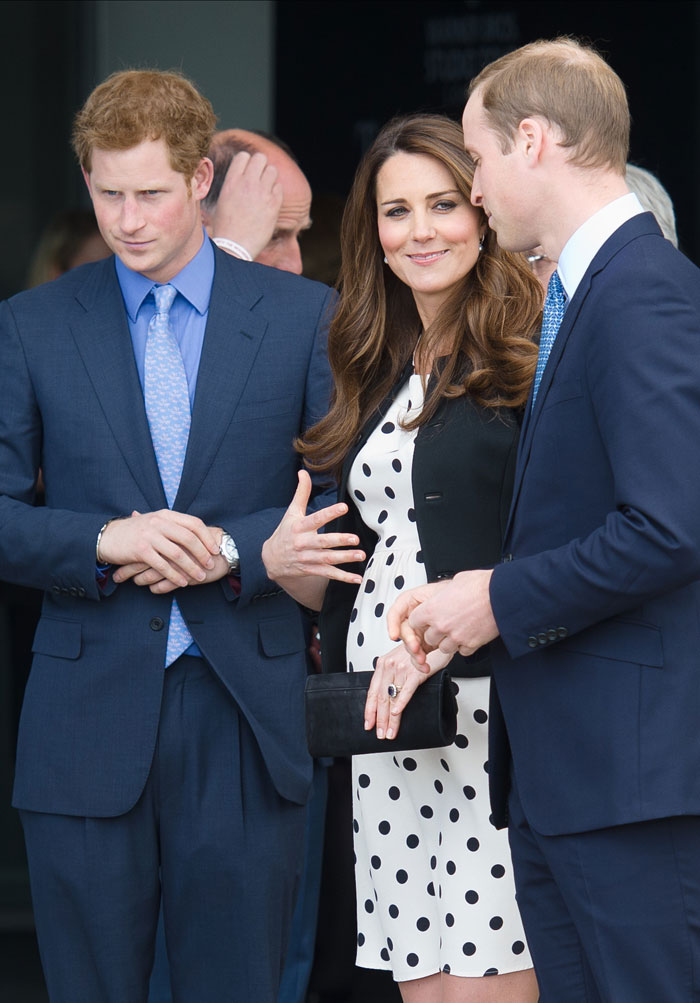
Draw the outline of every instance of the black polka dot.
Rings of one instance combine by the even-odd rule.
[[[394,490],[389,486],[385,486],[384,491],[387,496],[391,499],[395,499],[396,496]]]
[[[467,942],[462,946],[463,953],[467,956],[473,956],[476,952],[476,947],[472,942]]]
[[[396,873],[396,879],[399,884],[405,884],[408,880],[408,876],[407,872],[403,869],[399,869]]]
[[[449,816],[451,823],[456,823],[459,819],[460,815],[458,809],[454,808],[450,810]]]
[[[451,913],[447,913],[445,919],[445,923],[448,928],[453,928],[455,921],[454,917]]]
[[[371,579],[367,579],[365,583],[364,589],[365,593],[371,593],[375,590],[376,585],[375,581]]]
[[[413,953],[408,954],[406,959],[407,963],[410,967],[416,967],[419,963],[419,956]]]
[[[380,953],[380,956],[383,960],[387,962],[390,960],[390,956],[389,951],[385,948],[383,948]]]
[[[462,749],[467,748],[469,743],[468,739],[465,735],[459,734],[455,737],[455,744],[458,748]]]
[[[396,535],[391,536],[386,539],[385,543],[386,547],[391,547],[397,539]]]
[[[362,468],[362,470],[365,476],[369,477],[371,474],[371,470],[370,466],[366,463],[363,463]]]
[[[468,785],[463,788],[463,792],[466,798],[470,800],[474,799],[476,795],[475,789],[472,786]]]
[[[400,472],[402,468],[402,465],[400,460],[395,458],[392,462],[392,467],[396,472]]]
[[[418,835],[414,834],[409,834],[406,839],[406,844],[409,849],[414,849],[418,846],[420,841]]]
[[[445,759],[441,759],[440,761],[443,768],[446,772],[450,772],[450,767],[448,763]]]
[[[375,656],[372,661],[372,668],[375,669],[378,662],[380,656]]]
[[[360,774],[358,778],[358,783],[361,788],[367,788],[370,784],[370,779],[369,775],[365,774]]]
[[[475,904],[479,901],[479,897],[478,893],[474,890],[470,890],[465,893],[465,899],[467,903],[471,905]]]
[[[441,782],[441,781],[436,779],[434,782],[434,787],[437,793],[443,793],[444,788]]]
[[[394,431],[395,427],[394,423],[390,421],[386,421],[381,427],[381,431],[386,434],[388,434]]]
[[[472,837],[467,840],[467,849],[472,852],[478,851],[480,845],[479,841],[476,837]]]
[[[515,941],[512,946],[512,951],[515,955],[519,955],[523,953],[525,949],[525,944],[521,941]]]
[[[442,969],[443,972],[450,975],[451,969],[449,964],[445,964]]]
[[[409,757],[405,757],[403,761],[403,766],[405,770],[410,771],[415,771],[417,767],[417,763],[414,758]]]
[[[390,832],[391,828],[389,821],[384,820],[379,823],[378,828],[379,834],[386,835]]]
[[[484,972],[484,977],[498,975],[499,973],[498,969],[493,967],[488,969]]]
[[[433,854],[430,859],[430,866],[431,870],[435,870],[437,867],[437,857]]]
[[[488,761],[485,761],[483,765],[484,773],[485,771],[488,775],[489,769],[489,765]]]
[[[438,841],[438,845],[441,846],[443,841],[442,832],[439,833]]]
[[[430,926],[430,920],[426,917],[420,917],[416,923],[417,929],[422,932],[424,932],[428,930]]]
[[[432,818],[434,813],[432,808],[428,805],[423,805],[420,809],[421,816],[427,819]]]
[[[503,865],[497,864],[491,868],[491,873],[494,878],[501,878],[506,874],[505,869]]]
[[[386,510],[382,510],[379,515],[377,519],[378,523],[381,524],[385,522],[388,516],[388,512]]]
[[[353,821],[353,829],[355,833],[359,833],[359,824],[358,822],[355,818]]]
[[[359,934],[358,932],[357,940],[358,946],[363,946],[365,942],[365,938],[364,934],[360,932]]]
[[[390,553],[387,558],[386,562],[386,566],[391,566],[394,562],[395,557],[394,553]]]
[[[503,925],[503,919],[499,916],[493,916],[489,922],[490,928],[495,931],[501,929]]]
[[[380,618],[382,617],[384,610],[384,603],[380,603],[375,607],[374,614],[375,612],[375,617]]]
[[[364,636],[364,632],[360,631],[357,636],[357,645],[361,648],[364,643],[365,638]]]
[[[410,411],[412,407],[412,401],[409,399],[407,403],[407,410]]]
[[[416,521],[416,515],[415,510],[414,508],[410,508],[407,513],[409,521],[414,522]]]
[[[403,576],[399,575],[394,579],[394,585],[397,590],[401,590],[404,585],[404,580]]]
[[[395,766],[398,767],[400,765],[396,756],[392,756],[392,760]]]
[[[399,908],[395,904],[391,904],[388,910],[390,917],[396,919],[399,915]]]
[[[455,862],[450,860],[446,865],[446,870],[449,875],[454,875],[456,872],[456,866]]]
[[[367,899],[364,904],[365,911],[370,914],[374,911],[374,903],[371,899]]]
[[[358,610],[357,608],[353,608],[353,609],[350,616],[350,621],[351,623],[355,621],[358,615]]]
[[[473,715],[474,719],[477,723],[482,724],[486,723],[488,719],[487,713],[482,709],[475,710]]]
[[[431,882],[427,885],[427,893],[431,896],[435,897],[435,889],[434,884],[435,883]]]
[[[350,673],[354,672],[354,667],[352,661],[349,661],[348,664],[348,670]]]
[[[378,870],[381,866],[381,859],[378,855],[373,855],[370,862],[373,869]]]
[[[424,563],[424,559],[423,554],[421,550],[419,550],[416,555],[416,559],[417,563],[422,564]]]
[[[353,492],[357,500],[361,502],[365,502],[366,499],[364,494],[360,491],[356,490]]]
[[[395,801],[399,799],[401,795],[401,792],[399,788],[395,786],[390,787],[388,792],[390,799]]]

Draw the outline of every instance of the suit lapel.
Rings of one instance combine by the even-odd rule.
[[[187,512],[215,458],[247,382],[267,327],[267,321],[252,313],[252,308],[261,298],[261,290],[244,274],[249,271],[246,265],[234,261],[222,252],[216,252],[216,269],[196,387],[188,447],[179,490],[174,505],[177,510]]]
[[[662,235],[652,213],[642,213],[630,219],[611,235],[597,253],[583,277],[566,311],[543,374],[534,408],[532,408],[532,391],[528,399],[521,436],[515,475],[513,497],[505,535],[507,541],[528,460],[537,424],[559,363],[563,355],[567,342],[590,289],[594,276],[605,268],[616,254],[633,239],[644,234]]]
[[[123,457],[152,510],[167,506],[153,448],[123,300],[116,275],[113,258],[109,258],[91,271],[84,285],[75,296],[82,309],[71,323],[72,334],[101,407]]]

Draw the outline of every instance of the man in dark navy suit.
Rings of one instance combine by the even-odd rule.
[[[212,165],[206,154],[215,123],[210,103],[178,74],[131,70],[111,77],[95,90],[76,119],[74,141],[102,234],[115,255],[11,300],[0,307],[0,575],[46,592],[21,721],[14,798],[24,825],[41,955],[52,1002],[145,1003],[161,894],[175,1001],[275,1001],[291,914],[312,768],[303,737],[303,695],[308,639],[298,606],[267,579],[260,550],[285,511],[300,466],[292,440],[327,410],[328,380],[324,341],[330,293],[326,287],[277,270],[237,260],[214,247],[203,231],[199,206],[211,183]],[[45,508],[31,506],[39,466],[47,489]]]
[[[486,67],[472,83],[463,121],[466,147],[476,162],[472,201],[483,207],[502,247],[519,252],[538,245],[558,264],[548,286],[536,378],[525,416],[502,564],[419,589],[398,601],[390,614],[390,629],[414,654],[414,669],[394,707],[399,714],[416,683],[427,650],[470,653],[491,640],[494,667],[489,770],[495,823],[509,826],[519,901],[544,1003],[678,1003],[700,1000],[700,654],[700,272],[668,242],[625,184],[629,117],[623,84],[597,53],[567,38],[528,45]]]

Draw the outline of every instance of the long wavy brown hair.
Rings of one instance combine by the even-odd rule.
[[[494,233],[488,230],[478,260],[440,309],[435,320],[424,333],[411,290],[384,264],[377,226],[376,179],[383,164],[398,152],[431,156],[445,166],[454,178],[456,188],[469,202],[475,166],[464,150],[461,130],[455,122],[441,115],[417,115],[393,119],[383,128],[359,165],[343,216],[341,235],[342,264],[338,282],[339,300],[329,333],[328,352],[334,383],[330,412],[296,443],[311,469],[332,471],[336,476],[358,432],[388,394],[411,357],[421,333],[420,355],[427,359],[437,359],[422,411],[406,428],[418,427],[431,419],[442,398],[470,395],[477,404],[490,408],[521,408],[525,403],[534,374],[538,349],[532,340],[541,321],[542,289],[520,256],[499,249]]]

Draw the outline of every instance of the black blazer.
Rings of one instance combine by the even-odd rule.
[[[501,411],[479,407],[466,396],[442,400],[433,418],[417,432],[412,470],[412,483],[417,529],[428,581],[448,578],[462,570],[491,567],[500,561],[502,542],[510,506],[520,425],[512,411],[505,409]],[[346,633],[358,586],[330,580],[320,617],[323,671],[328,672],[346,671]],[[344,462],[337,500],[347,503],[348,513],[330,525],[327,531],[356,533],[369,560],[375,548],[378,536],[364,524],[347,488],[348,475],[358,453],[391,404],[411,371],[409,364],[391,392],[363,428]],[[468,658],[456,655],[449,666],[454,676],[481,676],[490,674],[490,661],[485,648]],[[366,562],[357,572],[364,573]]]

